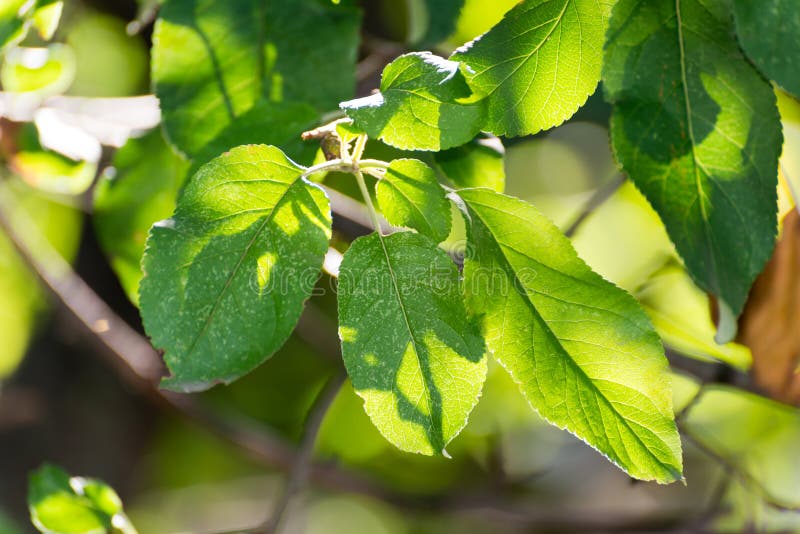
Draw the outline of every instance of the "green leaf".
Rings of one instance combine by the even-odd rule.
[[[24,18],[31,7],[27,5],[29,0],[5,0],[0,5],[0,49],[17,43],[23,39],[27,32],[27,25]]]
[[[447,179],[457,188],[486,187],[502,193],[505,187],[505,173],[504,158],[505,150],[500,140],[495,137],[480,137],[465,145],[435,154],[435,163]]]
[[[381,140],[390,145],[400,149],[438,151],[464,144],[473,138],[480,130],[485,111],[482,103],[469,100],[472,93],[457,62],[449,61],[427,52],[405,54],[399,57],[384,69],[379,93],[339,104],[349,117],[372,138]]]
[[[392,161],[384,176],[376,185],[376,197],[382,212],[391,225],[413,228],[437,243],[444,241],[450,233],[451,225],[451,214],[450,205],[446,198],[444,190],[438,182],[434,171],[421,161],[413,159],[401,159]]]
[[[124,514],[121,500],[113,489],[99,480],[70,476],[60,468],[45,464],[29,476],[28,503],[32,522],[41,532],[52,534],[103,534],[109,532],[120,532],[124,534],[135,534],[136,530]]]
[[[600,78],[607,8],[596,0],[524,0],[505,15],[504,19],[489,31],[456,51],[451,59],[464,62],[469,68],[468,81],[475,92],[486,97],[488,116],[483,128],[497,135],[518,136],[536,133],[560,124],[573,115],[594,91]]]
[[[96,175],[97,163],[89,161],[77,161],[59,153],[43,147],[40,141],[41,134],[34,123],[26,123],[21,127],[16,141],[18,150],[9,158],[13,169],[29,184],[45,192],[58,194],[77,195],[86,191],[91,185]]]
[[[238,116],[235,121],[222,130],[195,155],[189,173],[191,177],[201,166],[221,154],[235,147],[247,144],[262,144],[279,146],[287,156],[298,161],[311,162],[317,149],[313,143],[303,143],[300,134],[314,127],[318,119],[318,113],[308,104],[292,102],[285,102],[278,104],[260,100],[248,111]]]
[[[461,297],[458,271],[448,256],[424,236],[407,231],[385,237],[375,234],[356,240],[345,255],[341,266],[338,291],[340,325],[339,329],[344,361],[357,393],[364,399],[365,410],[381,433],[400,449],[429,455],[446,453],[444,448],[462,429],[480,394],[487,370],[484,345],[476,326],[469,321]]]
[[[145,328],[154,345],[165,350],[165,360],[173,376],[163,381],[161,386],[180,391],[204,390],[219,382],[228,383],[252,370],[278,350],[292,332],[318,277],[331,233],[331,221],[328,201],[321,189],[305,180],[302,169],[276,148],[264,146],[242,146],[204,165],[187,184],[172,219],[158,224],[151,229],[143,262],[144,277],[140,286],[140,305]]]
[[[236,128],[238,142],[275,142],[266,138],[274,122],[267,113],[259,125],[258,113],[240,124],[240,118],[259,104],[282,102],[306,103],[319,111],[327,111],[353,94],[355,83],[355,65],[360,16],[357,10],[344,6],[334,6],[313,0],[274,1],[270,0],[172,0],[163,6],[155,29],[153,53],[153,76],[155,91],[161,102],[165,129],[168,139],[189,156],[195,156],[217,137]]]
[[[76,69],[76,57],[72,50],[69,46],[61,44],[52,44],[45,48],[13,48],[7,52],[0,70],[0,81],[4,90],[16,93],[33,93],[42,98],[59,94],[65,92],[75,79]]]
[[[468,222],[471,247],[464,270],[467,305],[472,313],[482,316],[487,345],[519,385],[532,407],[550,422],[577,435],[635,478],[665,483],[680,479],[682,467],[680,441],[673,418],[668,366],[658,337],[639,304],[627,293],[598,276],[578,257],[567,238],[530,204],[486,189],[471,189],[458,192]]]
[[[37,29],[42,39],[49,40],[57,28],[63,8],[63,2],[54,0],[5,0],[0,3],[0,50],[16,45],[25,38],[31,25]]]
[[[39,0],[31,18],[31,22],[38,32],[41,38],[45,40],[50,40],[53,36],[58,27],[61,17],[64,5],[63,1],[51,0]]]
[[[129,140],[114,156],[112,170],[106,172],[95,188],[93,218],[94,228],[99,241],[131,302],[138,303],[138,287],[142,277],[141,262],[148,233],[154,223],[170,216],[174,211],[178,192],[185,180],[188,164],[173,152],[165,143],[159,130],[155,130],[141,138]]]
[[[732,35],[730,13],[725,0],[711,0],[701,4],[696,0],[644,2],[621,0],[613,12],[606,54],[604,82],[607,99],[615,104],[611,125],[612,143],[619,163],[661,216],[670,236],[697,285],[719,298],[722,320],[717,341],[729,341],[735,333],[735,316],[740,313],[752,282],[772,253],[777,229],[777,162],[781,149],[781,129],[773,90],[742,55]]]
[[[412,0],[406,3],[409,10],[410,28],[408,41],[417,47],[433,46],[447,39],[453,32],[461,10],[464,4],[464,0]]]
[[[655,328],[666,345],[684,355],[704,361],[720,361],[744,371],[748,370],[752,363],[752,355],[747,347],[735,343],[717,344],[714,340],[715,331],[707,296],[695,287],[688,275],[678,265],[667,265],[653,276],[647,283],[636,292],[637,299],[641,302],[651,319]]]
[[[800,98],[800,7],[795,0],[763,0],[756,2],[749,0],[733,0],[736,28],[739,41],[746,54],[764,74],[796,97]]]

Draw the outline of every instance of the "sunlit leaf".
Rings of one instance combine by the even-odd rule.
[[[0,69],[0,81],[4,90],[17,93],[35,93],[42,98],[62,93],[69,87],[75,78],[76,60],[74,53],[68,46],[60,44],[53,44],[45,48],[14,48],[7,53]]]
[[[472,93],[457,62],[449,61],[427,52],[407,54],[396,59],[384,69],[379,93],[363,98],[342,103],[341,106],[356,125],[366,131],[369,136],[401,149],[438,151],[464,144],[470,140],[479,132],[484,115],[483,103],[468,101]]]
[[[460,432],[478,399],[486,374],[485,348],[477,328],[468,318],[461,296],[458,271],[447,255],[428,239],[416,233],[402,232],[385,237],[376,234],[356,240],[346,254],[340,270],[339,291],[339,332],[345,364],[356,391],[364,400],[365,410],[382,434],[400,449],[425,454],[445,454],[445,446]]]
[[[468,81],[474,91],[487,99],[488,114],[484,129],[498,135],[518,136],[536,133],[560,124],[573,115],[595,89],[600,78],[607,9],[602,3],[595,0],[524,0],[506,14],[504,19],[485,34],[457,50],[451,59],[464,62],[469,68]]]
[[[189,182],[180,198],[173,218],[154,226],[148,239],[143,263],[144,277],[140,286],[140,304],[145,327],[155,346],[165,350],[164,358],[173,375],[162,382],[163,387],[185,391],[206,389],[220,382],[228,383],[252,370],[278,350],[291,333],[318,277],[331,232],[330,208],[324,192],[303,178],[303,170],[274,147],[251,145],[236,148],[203,166]]]
[[[639,304],[627,293],[598,276],[577,256],[568,239],[530,204],[486,189],[467,189],[458,193],[469,223],[470,250],[464,267],[467,308],[483,318],[483,329],[488,347],[510,373],[532,406],[548,421],[577,435],[635,478],[666,483],[680,479],[682,467],[680,440],[673,420],[672,400],[667,362],[659,339]]]
[[[449,235],[451,227],[451,216],[450,205],[445,196],[445,191],[438,183],[435,172],[422,161],[410,159],[400,159],[392,161],[383,178],[376,185],[376,196],[382,212],[388,221],[392,225],[412,228],[432,239],[436,244],[442,241]]]
[[[770,86],[743,56],[732,34],[732,18],[726,2],[689,0],[649,2],[620,0],[612,16],[604,70],[606,97],[616,105],[612,120],[612,141],[619,163],[656,209],[696,283],[720,299],[721,319],[717,340],[729,341],[735,333],[735,317],[740,313],[751,284],[771,254],[777,227],[777,162],[781,147],[781,130],[774,95]]]
[[[28,502],[32,523],[42,532],[48,534],[104,534],[110,532],[117,532],[121,534],[136,534],[136,530],[131,524],[124,512],[120,498],[112,488],[98,480],[79,477],[71,477],[60,468],[50,465],[44,465],[29,476]]]

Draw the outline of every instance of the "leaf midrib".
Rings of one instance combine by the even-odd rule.
[[[227,279],[223,287],[218,294],[212,307],[201,329],[195,337],[186,352],[187,357],[193,352],[200,339],[204,336],[210,325],[220,305],[225,294],[229,288],[250,251],[267,226],[273,219],[277,210],[292,189],[299,183],[303,183],[303,179],[302,174],[298,174],[297,179],[290,183],[275,203],[272,208],[269,214],[259,226],[241,254],[236,264]]]
[[[486,96],[486,99],[490,97],[525,65],[540,50],[549,39],[556,29],[561,23],[568,6],[573,0],[564,0],[564,5],[558,16],[552,21],[553,25],[543,39],[536,46],[531,52],[527,54],[511,72],[499,82],[496,85]]]
[[[681,0],[675,0],[676,18],[676,24],[679,47],[682,89],[683,89],[687,125],[691,147],[693,168],[695,179],[695,186],[697,190],[701,216],[705,230],[704,235],[707,247],[705,256],[710,265],[710,274],[718,292],[722,293],[717,276],[717,269],[716,260],[713,248],[710,223],[705,203],[706,196],[702,184],[700,173],[701,165],[698,158],[696,150],[697,145],[694,133],[693,119],[687,79],[686,57],[683,32],[683,23],[680,6]],[[725,298],[720,293],[720,298]]]
[[[394,293],[403,317],[413,347],[419,373],[421,377],[428,406],[428,419],[432,433],[436,428],[433,419],[433,401],[428,383],[428,378],[423,371],[418,348],[418,344],[413,330],[411,326],[407,311],[401,295],[394,270],[392,267],[389,254],[385,244],[384,237],[378,228],[376,231],[379,240],[394,289]],[[444,443],[438,444],[430,443],[434,447],[438,445],[444,446]],[[402,366],[398,366],[398,374],[401,367]],[[397,382],[395,374],[395,383]],[[444,435],[441,439],[444,440]]]
[[[471,208],[470,210],[481,222],[491,236],[497,247],[508,272],[512,273],[515,283],[514,287],[535,316],[545,327],[545,331],[555,342],[572,366],[587,383],[596,394],[611,410],[614,415],[621,421],[651,458],[668,472],[672,474],[674,470],[671,466],[664,464],[645,444],[626,418],[618,412],[614,405],[596,385],[563,345],[557,335],[553,332],[548,323],[541,315],[527,293],[520,292],[519,287],[527,287],[519,278],[509,259],[506,255],[502,245],[494,238],[494,234],[486,221],[476,210]]]

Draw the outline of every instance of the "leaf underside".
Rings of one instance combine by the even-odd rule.
[[[568,239],[530,204],[486,189],[469,189],[458,192],[469,223],[469,238],[473,252],[466,260],[464,272],[467,305],[471,312],[482,317],[486,344],[512,376],[534,409],[549,421],[586,441],[633,477],[665,483],[680,479],[682,467],[680,441],[673,418],[670,378],[662,346],[645,313],[631,296],[594,273],[577,255]]]
[[[449,257],[424,236],[409,232],[401,232],[385,237],[375,234],[357,239],[345,255],[340,271],[339,296],[340,335],[344,361],[357,393],[364,399],[365,410],[381,433],[400,449],[429,455],[443,453],[446,445],[464,426],[480,394],[487,373],[484,345],[477,328],[468,318],[460,292],[458,272]]]
[[[483,129],[497,135],[518,136],[533,134],[560,124],[573,115],[594,91],[600,79],[607,7],[596,0],[525,0],[507,13],[503,20],[488,32],[456,51],[450,59],[464,62],[469,68],[469,83],[475,92],[485,97],[487,104],[487,119]]]
[[[421,161],[412,159],[397,159],[391,163],[384,176],[376,185],[376,197],[383,214],[392,225],[412,228],[432,239],[436,243],[444,241],[451,231],[451,216],[450,205],[446,198],[444,190],[438,182],[434,171]]]

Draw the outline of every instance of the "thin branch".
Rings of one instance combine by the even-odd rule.
[[[223,417],[198,405],[191,397],[160,390],[157,386],[165,371],[161,358],[146,339],[133,329],[106,304],[53,248],[41,234],[26,212],[16,206],[14,196],[5,182],[0,181],[0,227],[8,236],[15,248],[51,293],[64,308],[97,343],[98,350],[122,376],[128,384],[154,402],[170,407],[184,417],[234,445],[262,464],[285,471],[294,464],[297,454],[292,445],[249,421],[227,414]],[[381,498],[385,495],[384,489],[357,473],[347,471],[332,464],[316,463],[310,467],[310,479],[332,489],[366,494]]]
[[[582,224],[601,206],[616,193],[625,182],[624,176],[616,174],[609,182],[599,187],[586,203],[576,219],[572,222],[564,233],[568,237],[573,237]]]
[[[301,443],[288,477],[284,491],[281,497],[276,503],[271,516],[263,526],[255,531],[256,533],[271,534],[278,532],[282,519],[293,497],[301,491],[307,480],[312,460],[316,440],[325,416],[345,381],[346,375],[342,370],[327,383],[310,411]]]
[[[745,470],[741,469],[731,460],[724,455],[719,453],[698,438],[683,424],[679,422],[678,427],[685,439],[700,451],[720,465],[723,470],[732,478],[736,479],[746,488],[756,493],[763,502],[769,507],[780,511],[789,512],[800,513],[800,504],[787,502],[772,494],[760,481]]]

